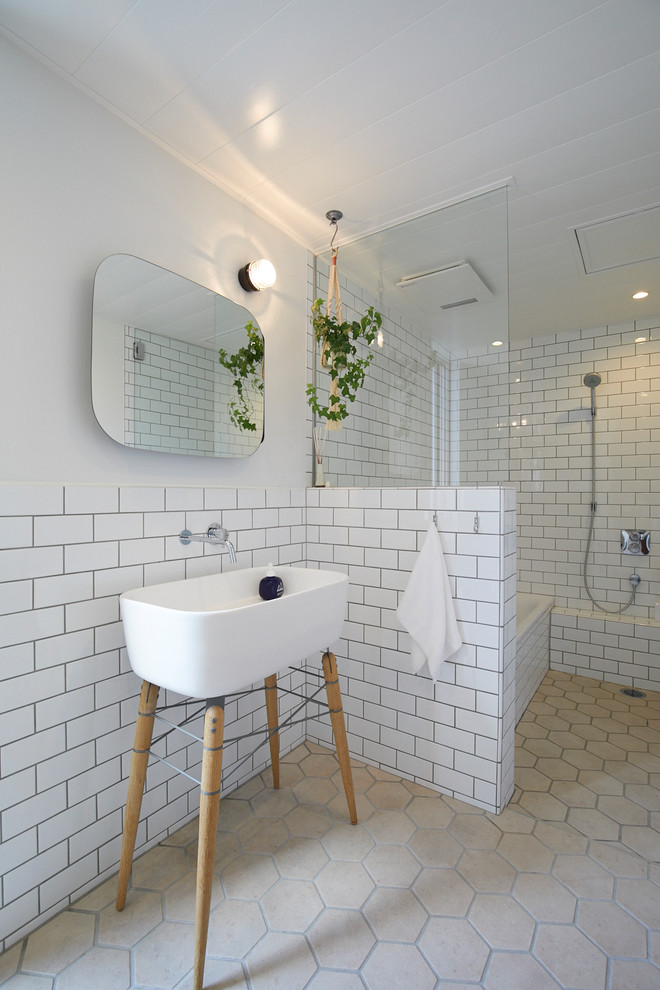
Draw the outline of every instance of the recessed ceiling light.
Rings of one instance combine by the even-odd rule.
[[[501,346],[503,345],[503,341],[499,340],[494,340],[496,341],[492,341],[492,346],[497,347]]]
[[[636,343],[646,342],[647,338],[643,336],[640,337],[634,339]]]
[[[649,292],[645,290],[641,290],[634,293],[632,296],[633,299],[638,300],[644,299],[649,296]]]

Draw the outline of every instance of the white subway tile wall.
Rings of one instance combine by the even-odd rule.
[[[257,432],[243,431],[233,424],[227,414],[229,403],[236,398],[230,373],[218,363],[218,348],[209,348],[187,343],[137,328],[127,327],[124,338],[125,407],[125,442],[140,448],[179,453],[185,452],[218,456],[247,456],[255,451],[261,441],[263,417],[263,396],[258,390],[246,388],[245,393],[253,409],[253,420],[257,426]],[[144,360],[134,359],[133,345],[137,340],[145,345]]]
[[[612,609],[627,601],[630,593],[629,575],[636,571],[642,579],[634,604],[625,614],[649,619],[658,594],[660,571],[655,543],[648,558],[620,555],[620,529],[657,530],[660,519],[658,490],[660,478],[660,319],[530,339],[511,349],[511,480],[518,490],[519,590],[554,596],[558,608],[593,610],[582,584],[582,565],[588,532],[591,497],[591,439],[590,390],[582,384],[585,373],[595,371],[603,377],[596,391],[596,521],[588,571],[589,583],[596,600]]]
[[[351,578],[349,613],[342,640],[336,644],[352,751],[364,759],[496,811],[505,804],[513,788],[514,648],[510,600],[516,589],[513,491],[245,489],[7,485],[0,487],[0,517],[6,538],[0,556],[0,654],[3,688],[0,698],[0,868],[1,879],[0,948],[4,948],[115,871],[119,855],[122,817],[139,688],[124,650],[117,595],[129,588],[211,572],[227,565],[227,554],[198,544],[182,547],[177,535],[184,526],[198,533],[219,515],[235,541],[240,566],[304,563],[346,570]],[[438,511],[465,642],[461,656],[437,685],[410,672],[407,636],[398,626],[395,612],[433,508]],[[158,762],[150,767],[136,849],[143,850],[196,814],[198,786]],[[261,694],[230,702],[227,715],[232,737],[265,723]],[[170,761],[196,774],[198,749],[168,737],[165,743]],[[268,764],[262,749],[229,782],[232,787]],[[223,763],[229,772],[245,754],[246,742],[230,744]],[[283,751],[298,743],[304,729],[295,726],[283,733]],[[303,674],[284,674],[283,686],[299,685]],[[473,534],[474,512],[479,513],[483,532]],[[329,731],[320,728],[319,741],[329,741]]]
[[[485,489],[473,490],[439,489],[372,490],[318,489],[308,491],[308,561],[322,567],[346,569],[351,579],[351,597],[344,636],[337,650],[351,752],[364,760],[495,811],[502,810],[512,791],[512,769],[503,762],[503,754],[510,750],[514,722],[512,665],[515,658],[515,622],[506,603],[515,593],[514,491]],[[429,678],[412,675],[410,663],[410,640],[394,615],[401,592],[405,589],[432,512],[436,510],[464,643],[458,658],[444,667],[441,680],[434,686]],[[330,730],[321,724],[307,731],[321,744],[331,743]],[[479,512],[479,534],[474,534],[474,516]]]
[[[552,617],[550,647],[550,660],[552,668],[642,689],[658,690],[660,686],[660,622],[627,615],[616,616],[573,609],[558,608],[553,611]]]

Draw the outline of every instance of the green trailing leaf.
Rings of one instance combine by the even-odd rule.
[[[382,324],[382,315],[371,306],[359,321],[341,322],[323,312],[324,300],[318,299],[312,304],[312,323],[316,340],[325,354],[330,380],[337,382],[338,396],[329,395],[328,404],[321,404],[316,385],[308,384],[306,388],[308,403],[317,417],[326,421],[339,423],[348,416],[348,404],[354,401],[360,388],[364,382],[367,370],[374,357],[373,352],[364,357],[358,357],[358,342],[363,341],[368,345],[372,344]]]
[[[246,324],[248,343],[232,355],[228,355],[227,351],[221,348],[219,352],[219,363],[228,370],[233,379],[233,384],[238,396],[229,403],[229,413],[232,423],[240,430],[256,432],[257,426],[252,396],[254,392],[263,393],[264,389],[263,373],[264,341],[259,329],[251,321]]]

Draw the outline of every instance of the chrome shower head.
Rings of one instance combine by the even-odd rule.
[[[602,378],[598,373],[592,372],[594,373],[587,373],[584,377],[583,381],[585,386],[591,389],[596,387],[601,384]]]

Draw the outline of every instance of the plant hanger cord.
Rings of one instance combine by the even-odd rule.
[[[338,250],[332,246],[337,232],[337,225],[335,224],[335,229],[331,243],[331,261],[329,279],[328,295],[326,305],[326,316],[330,317],[333,304],[334,302],[335,318],[338,323],[343,322],[340,285],[338,277],[337,262]],[[331,379],[330,388],[329,408],[333,408],[338,401],[339,391],[337,377]],[[321,364],[325,367],[331,357],[328,353],[324,342],[321,352]],[[327,420],[326,427],[328,431],[342,429],[339,421]]]

